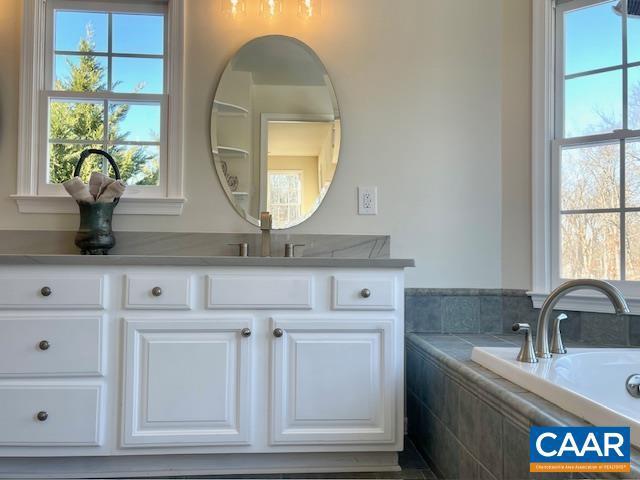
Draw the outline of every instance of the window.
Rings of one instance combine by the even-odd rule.
[[[626,4],[622,1],[576,1],[559,4],[556,13],[556,52],[558,69],[556,73],[556,118],[552,157],[558,193],[554,209],[560,213],[557,221],[558,279],[594,278],[623,282],[640,282],[640,17],[626,14]]]
[[[61,200],[69,200],[60,184],[71,177],[80,152],[86,148],[101,148],[113,155],[128,186],[121,213],[180,213],[182,205],[181,144],[181,114],[182,1],[136,0],[132,1],[28,0],[34,18],[24,11],[32,46],[23,57],[23,71],[32,75],[31,91],[37,91],[36,99],[21,117],[21,139],[25,134],[22,129],[31,129],[32,143],[22,151],[17,200],[22,211],[51,211],[51,205],[41,210],[34,197],[59,205]],[[86,178],[93,169],[109,173],[109,164],[91,156],[80,175]],[[25,104],[30,84],[22,84],[21,101]]]
[[[303,183],[301,171],[280,171],[270,170],[268,173],[268,200],[267,211],[272,212],[274,228],[285,228],[292,224],[296,224],[301,216],[302,206],[302,187]]]
[[[640,10],[638,2],[629,2],[629,12],[626,0],[546,0],[534,5],[534,86],[534,143],[539,142],[534,148],[534,292],[546,292],[569,278],[595,278],[613,282],[628,295],[640,297]]]

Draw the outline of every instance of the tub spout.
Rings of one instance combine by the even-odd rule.
[[[592,279],[579,279],[565,282],[554,290],[552,291],[543,304],[538,319],[536,342],[536,356],[539,358],[550,358],[551,354],[549,349],[548,326],[551,315],[555,306],[563,296],[573,291],[583,289],[590,289],[598,291],[604,294],[610,301],[613,304],[616,314],[629,313],[629,309],[625,299],[621,292],[613,285],[604,281]]]

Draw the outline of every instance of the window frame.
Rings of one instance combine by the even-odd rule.
[[[574,0],[556,4],[556,0],[542,0],[532,3],[533,32],[532,59],[532,261],[533,287],[530,293],[535,308],[540,307],[552,289],[565,281],[560,276],[560,152],[563,147],[593,145],[599,142],[618,141],[640,137],[640,130],[627,130],[627,79],[623,74],[623,128],[607,133],[576,137],[564,138],[564,61],[563,24],[556,24],[556,18],[564,12],[599,4],[608,0]],[[602,312],[613,312],[612,308],[606,298],[592,291],[577,291],[561,299],[558,308],[581,311]],[[640,314],[640,281],[610,281],[627,295],[632,312]],[[623,26],[623,51],[621,63],[615,67],[590,70],[579,75],[604,71],[624,70],[640,64],[640,62],[627,63],[626,46],[626,26]],[[622,201],[617,209],[612,209],[623,217],[627,209]],[[624,220],[621,226],[621,255],[624,255]],[[621,190],[624,191],[624,167],[621,166]],[[625,151],[621,149],[621,165],[625,160]]]
[[[302,212],[303,201],[304,191],[304,171],[299,169],[277,169],[275,170],[268,170],[267,174],[269,178],[268,179],[268,185],[270,185],[271,181],[270,175],[287,175],[294,176],[298,177],[298,180],[300,187],[298,194],[299,217],[296,218],[295,221],[299,221],[303,217]],[[281,206],[285,205],[289,208],[297,205],[290,203],[283,204],[279,203],[276,203],[277,206]],[[267,210],[269,211],[273,211],[272,208],[273,204],[269,205],[268,203]],[[271,198],[270,197],[270,192],[267,193],[267,199]],[[277,227],[280,228],[289,228],[287,227]],[[289,220],[291,223],[291,218]]]
[[[183,102],[184,46],[184,2],[180,0],[136,0],[127,2],[98,0],[89,1],[69,0],[25,0],[23,15],[23,35],[20,92],[20,112],[17,193],[13,196],[21,213],[77,213],[77,207],[60,185],[47,184],[48,130],[48,102],[50,98],[92,98],[130,101],[135,104],[145,100],[161,102],[161,145],[160,186],[129,186],[116,212],[120,214],[141,214],[180,215],[185,201],[183,192]],[[52,90],[53,32],[47,25],[53,25],[52,13],[54,8],[101,11],[135,12],[160,10],[165,13],[164,94],[148,94],[68,92]]]

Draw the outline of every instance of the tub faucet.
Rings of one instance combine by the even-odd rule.
[[[613,305],[617,314],[629,313],[629,308],[622,294],[616,287],[609,283],[604,281],[592,279],[579,279],[567,281],[551,292],[543,304],[539,313],[536,340],[536,347],[535,352],[538,358],[551,358],[551,353],[549,347],[548,326],[551,315],[555,306],[563,296],[573,291],[583,289],[592,289],[603,293],[610,301]]]

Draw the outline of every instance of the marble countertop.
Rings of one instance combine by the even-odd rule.
[[[64,255],[42,254],[31,255],[25,254],[5,254],[0,256],[0,265],[47,265],[70,266],[175,266],[210,267],[292,267],[325,268],[401,268],[414,267],[416,262],[412,259],[316,257],[298,257],[294,258],[274,257],[199,256],[133,255],[78,255],[68,254]]]

